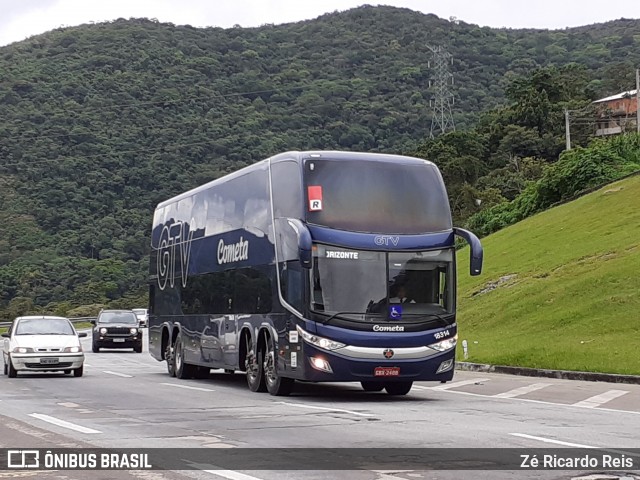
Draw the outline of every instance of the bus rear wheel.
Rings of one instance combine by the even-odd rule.
[[[195,374],[196,366],[186,362],[184,356],[184,351],[181,332],[179,333],[176,339],[174,346],[174,368],[176,377],[182,379],[189,379],[193,378]]]
[[[173,351],[172,347],[169,343],[166,347],[165,352],[165,358],[167,365],[167,371],[170,376],[173,377],[175,376],[175,372],[173,356]]]
[[[263,365],[266,388],[269,393],[274,396],[288,396],[292,392],[294,384],[294,379],[279,376],[277,372],[276,353],[274,342],[267,338],[266,345],[266,351],[264,354]]]
[[[254,392],[264,392],[267,390],[265,382],[262,357],[263,353],[256,355],[250,336],[246,335],[246,346],[247,356],[245,361],[245,365],[247,378],[247,383],[250,390]]]
[[[389,395],[405,395],[411,390],[413,382],[411,381],[407,381],[403,382],[399,382],[389,383],[385,385],[385,389]]]

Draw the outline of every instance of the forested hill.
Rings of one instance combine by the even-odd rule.
[[[430,129],[429,46],[443,45],[453,56],[456,101],[454,112],[457,128],[471,127],[478,114],[503,102],[508,81],[541,65],[563,65],[572,61],[586,66],[590,81],[587,90],[591,99],[633,86],[633,67],[640,63],[640,20],[624,20],[560,31],[490,29],[397,8],[367,6],[302,22],[253,28],[193,28],[140,19],[63,28],[0,48],[0,318],[39,307],[64,313],[70,306],[113,301],[133,292],[143,296],[151,215],[156,202],[252,162],[283,150],[311,148],[411,152],[424,140]]]

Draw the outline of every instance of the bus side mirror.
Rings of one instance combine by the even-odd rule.
[[[287,221],[297,235],[298,245],[298,254],[300,261],[300,263],[303,268],[310,269],[312,264],[312,240],[310,232],[304,224],[298,219],[289,218]]]
[[[470,276],[476,276],[481,274],[483,263],[483,249],[480,241],[476,235],[467,230],[459,228],[454,228],[454,234],[464,239],[470,246]]]

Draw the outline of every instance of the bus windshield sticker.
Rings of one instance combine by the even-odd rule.
[[[326,258],[347,259],[353,259],[357,260],[359,257],[359,252],[336,251],[332,251],[326,250],[325,252]]]
[[[308,186],[309,211],[322,211],[322,186]]]
[[[402,318],[402,306],[400,305],[390,305],[389,308],[389,318],[394,320],[398,320]]]

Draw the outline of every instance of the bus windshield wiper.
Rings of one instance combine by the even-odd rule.
[[[333,318],[340,317],[343,315],[365,315],[365,313],[360,311],[344,311],[340,312],[337,312],[333,314],[332,314],[325,320],[320,323],[324,324],[328,324]],[[346,320],[352,320],[350,319],[343,319]],[[324,315],[328,315],[323,313],[322,313]]]
[[[427,316],[435,318],[440,321],[443,325],[443,326],[447,326],[451,324],[445,319],[443,315],[438,314],[434,313],[429,313],[425,312],[419,313],[415,312],[417,313],[405,313],[404,312],[403,317],[422,317]]]

